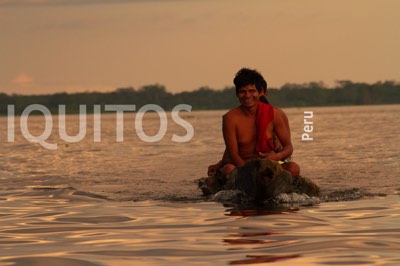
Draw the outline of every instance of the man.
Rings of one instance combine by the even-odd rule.
[[[208,174],[213,175],[217,169],[221,168],[222,173],[225,175],[232,171],[237,166],[242,166],[248,160],[254,158],[265,158],[277,161],[283,161],[292,155],[293,148],[290,139],[290,130],[287,118],[283,111],[268,104],[261,104],[262,109],[266,109],[269,116],[262,120],[266,127],[264,132],[266,138],[262,139],[263,142],[268,142],[270,147],[266,147],[267,150],[260,151],[259,147],[260,133],[255,125],[257,115],[260,111],[259,104],[261,98],[263,102],[268,102],[266,98],[262,99],[267,94],[266,89],[267,85],[265,79],[257,71],[243,68],[237,73],[234,82],[236,89],[236,94],[241,105],[233,109],[223,116],[223,131],[226,148],[223,158],[219,163],[209,166]],[[283,168],[291,172],[293,176],[298,176],[300,171],[299,166],[293,162],[287,162],[283,164]],[[278,140],[273,141],[276,135]]]

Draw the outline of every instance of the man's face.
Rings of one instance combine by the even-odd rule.
[[[260,94],[257,89],[255,85],[252,85],[250,84],[239,89],[237,95],[238,98],[240,103],[243,107],[252,107],[258,104],[260,96]]]

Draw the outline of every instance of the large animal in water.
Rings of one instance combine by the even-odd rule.
[[[282,193],[291,193],[306,194],[309,196],[319,196],[320,188],[310,180],[300,176],[294,177],[287,171],[283,169],[279,163],[271,160],[263,159],[255,159],[248,161],[243,167],[238,167],[224,178],[219,172],[213,176],[199,179],[199,187],[205,196],[214,194],[222,190],[238,190],[245,193],[248,197],[257,201],[263,201],[276,196]]]

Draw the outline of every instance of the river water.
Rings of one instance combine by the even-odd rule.
[[[48,143],[57,144],[57,150],[48,150],[38,143],[29,142],[21,132],[20,119],[16,116],[14,126],[15,142],[7,142],[8,122],[6,116],[0,119],[0,265],[143,265],[218,265],[263,263],[309,265],[400,265],[400,183],[400,138],[398,134],[400,119],[400,105],[381,106],[317,107],[284,109],[289,118],[294,146],[294,160],[300,164],[302,174],[316,182],[322,188],[322,197],[316,201],[293,202],[272,208],[242,208],[210,201],[202,197],[195,180],[204,176],[208,165],[220,160],[224,147],[221,131],[221,117],[226,111],[203,111],[181,112],[180,116],[194,127],[194,136],[189,142],[177,143],[172,140],[174,134],[182,136],[187,134],[185,128],[175,122],[168,113],[166,134],[159,142],[151,143],[142,141],[136,131],[135,114],[128,113],[124,115],[123,142],[117,142],[117,121],[115,113],[101,115],[101,142],[93,142],[93,136],[98,134],[93,123],[93,116],[87,116],[86,136],[80,142],[68,143],[59,137],[58,117],[54,115],[52,128]],[[156,135],[160,128],[160,117],[155,113],[146,113],[143,119],[143,131],[148,135]],[[46,124],[43,116],[29,116],[28,123],[30,135],[37,136],[42,133]],[[305,111],[314,113],[307,121],[312,123],[311,141],[302,141]],[[79,130],[78,115],[67,116],[67,133],[74,136]]]

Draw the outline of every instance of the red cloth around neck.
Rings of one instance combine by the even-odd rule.
[[[256,116],[257,138],[257,142],[256,151],[259,152],[265,153],[266,152],[273,151],[274,149],[274,145],[272,141],[267,135],[267,127],[269,124],[274,118],[274,109],[272,105],[261,102],[259,102]]]

